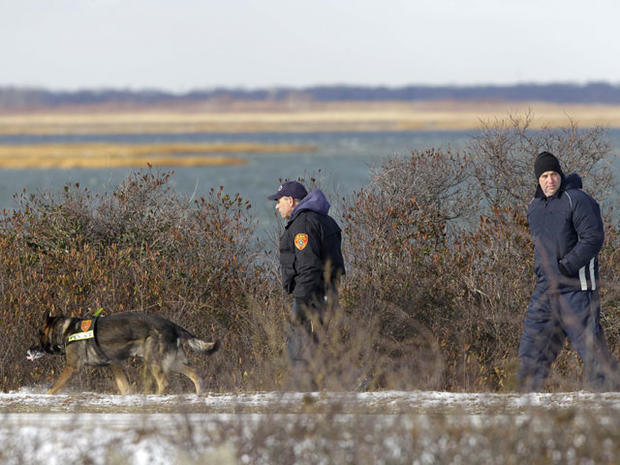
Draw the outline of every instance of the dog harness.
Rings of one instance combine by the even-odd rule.
[[[101,359],[105,361],[104,364],[110,361],[109,359],[97,341],[96,332],[96,325],[99,318],[97,315],[94,319],[82,320],[78,322],[79,324],[76,329],[80,331],[70,334],[66,339],[65,346],[73,342],[89,340],[92,339],[94,350]]]
[[[80,322],[80,332],[74,333],[67,337],[66,344],[77,341],[89,339],[95,339],[93,320],[84,320]],[[93,329],[89,328],[93,327]]]

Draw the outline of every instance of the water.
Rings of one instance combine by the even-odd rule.
[[[172,183],[177,192],[196,198],[206,195],[210,189],[224,186],[225,191],[231,194],[238,193],[252,204],[255,216],[271,219],[274,204],[265,198],[277,189],[280,178],[296,179],[301,176],[316,176],[320,172],[321,183],[327,193],[345,195],[367,183],[369,179],[369,167],[378,163],[386,156],[396,154],[405,155],[416,149],[435,147],[462,147],[473,134],[465,132],[380,132],[376,133],[277,133],[185,134],[95,135],[11,136],[0,136],[0,144],[73,143],[96,142],[123,143],[206,143],[251,142],[269,144],[313,145],[318,149],[314,152],[298,153],[241,153],[234,155],[247,160],[248,164],[244,166],[230,166],[175,168]],[[17,207],[12,195],[25,188],[28,192],[47,191],[59,192],[65,184],[78,182],[93,192],[110,192],[133,170],[125,168],[108,168],[104,169],[48,169],[0,170],[0,208],[12,209]]]
[[[210,189],[222,186],[228,194],[238,193],[252,204],[252,211],[263,227],[273,220],[273,203],[265,198],[277,189],[280,178],[314,177],[320,172],[321,184],[330,196],[344,196],[358,189],[369,181],[370,167],[379,164],[385,157],[396,154],[405,156],[415,149],[439,148],[457,151],[464,148],[476,131],[421,132],[404,131],[398,132],[333,133],[247,133],[223,134],[219,133],[111,135],[0,135],[0,144],[71,143],[98,142],[121,143],[173,143],[177,142],[200,143],[252,142],[256,143],[310,145],[317,147],[316,152],[298,153],[241,153],[234,155],[249,161],[246,166],[231,166],[175,168],[171,184],[180,194],[197,198],[207,195]],[[0,208],[12,209],[17,207],[12,194],[25,189],[29,192],[46,191],[59,192],[65,184],[78,182],[93,192],[110,192],[133,170],[126,168],[106,168],[102,169],[48,169],[0,170]],[[620,153],[620,130],[609,130],[608,136],[615,153]],[[615,171],[620,174],[620,158],[615,157]]]

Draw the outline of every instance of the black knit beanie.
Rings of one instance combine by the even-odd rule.
[[[560,164],[559,160],[550,152],[544,151],[539,154],[536,159],[534,167],[534,170],[537,181],[542,174],[548,171],[554,171],[560,174],[561,177],[564,177]]]

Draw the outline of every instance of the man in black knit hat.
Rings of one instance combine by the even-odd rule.
[[[534,172],[538,183],[536,193],[529,206],[527,216],[534,247],[537,284],[530,301],[519,349],[520,368],[518,374],[520,391],[540,391],[551,367],[567,337],[584,362],[584,375],[587,387],[596,391],[618,389],[618,366],[607,346],[600,322],[600,315],[598,255],[604,240],[604,230],[599,207],[596,201],[582,190],[581,178],[576,174],[564,176],[559,160],[550,152],[541,152],[535,161]]]

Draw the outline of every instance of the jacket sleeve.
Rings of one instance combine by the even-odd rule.
[[[295,251],[295,267],[297,275],[295,279],[295,288],[293,292],[294,296],[306,300],[310,300],[317,292],[321,292],[323,268],[322,270],[321,250],[322,232],[319,224],[306,217],[303,221],[296,222],[292,225],[293,229],[291,233],[294,242],[293,246]]]
[[[286,292],[290,294],[293,292],[295,285],[295,270],[294,266],[295,259],[295,255],[291,248],[292,246],[292,239],[288,233],[288,231],[285,231],[282,236],[280,242],[280,261],[282,281],[283,287]]]
[[[604,229],[599,207],[596,201],[587,195],[580,192],[581,195],[576,196],[574,202],[572,218],[574,228],[578,235],[578,240],[574,247],[559,261],[566,269],[570,275],[576,275],[580,269],[588,264],[591,259],[597,256],[604,242]]]

